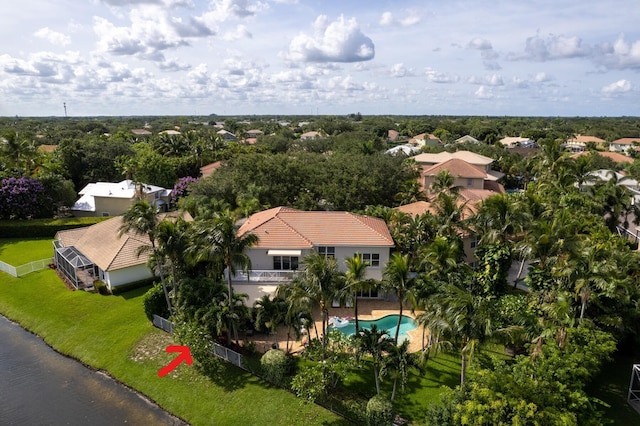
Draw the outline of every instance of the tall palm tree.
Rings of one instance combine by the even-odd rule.
[[[195,237],[196,243],[192,249],[197,260],[206,260],[213,262],[214,268],[218,266],[226,269],[226,274],[228,290],[228,301],[235,301],[233,290],[232,278],[236,273],[238,267],[247,273],[251,266],[251,262],[245,250],[258,243],[258,237],[251,233],[238,235],[234,218],[228,209],[216,215],[215,219],[198,221],[195,227]],[[233,311],[236,303],[229,303],[229,310]],[[216,275],[221,272],[216,270]],[[234,322],[229,326],[234,327]]]
[[[326,348],[327,341],[328,309],[331,302],[337,294],[340,294],[344,285],[344,281],[338,269],[337,262],[335,258],[325,256],[318,253],[313,253],[303,258],[304,270],[294,278],[293,285],[296,290],[292,293],[299,298],[307,298],[308,301],[319,307],[322,317],[322,342],[323,348]]]
[[[347,271],[345,275],[345,289],[350,292],[353,300],[355,323],[355,330],[359,331],[358,308],[358,293],[368,288],[369,282],[365,281],[366,269],[368,265],[367,263],[363,261],[362,257],[358,252],[352,257],[344,259],[347,267]]]
[[[491,299],[475,295],[470,291],[449,284],[442,287],[440,292],[430,297],[427,303],[425,312],[419,316],[419,322],[429,325],[431,333],[439,339],[443,338],[459,348],[461,358],[461,384],[465,382],[468,361],[479,345],[486,341],[493,333],[492,322],[493,312]]]
[[[380,393],[380,377],[379,370],[381,366],[384,352],[389,350],[390,346],[393,346],[393,341],[389,336],[387,330],[379,330],[376,324],[372,324],[371,329],[360,329],[356,335],[356,343],[358,354],[366,353],[371,355],[372,357],[373,368],[376,391],[379,396]]]
[[[397,297],[399,304],[399,310],[398,321],[395,336],[395,341],[398,342],[398,340],[402,318],[404,304],[408,302],[414,304],[415,300],[413,291],[413,285],[414,281],[410,276],[410,264],[408,255],[402,255],[398,253],[394,253],[387,264],[383,273],[384,281],[383,285],[388,290],[392,291]]]
[[[173,312],[164,274],[164,261],[156,246],[156,236],[159,218],[157,209],[145,200],[141,200],[135,202],[125,213],[122,218],[122,224],[119,229],[119,235],[121,236],[126,233],[131,232],[140,235],[145,235],[149,238],[152,255],[155,258],[159,273],[163,290],[169,311]],[[141,246],[137,254],[138,256],[146,250],[149,250],[149,246]]]
[[[401,391],[404,392],[408,383],[409,373],[411,370],[422,371],[422,365],[418,357],[414,354],[408,352],[409,340],[404,340],[400,346],[390,344],[387,348],[387,354],[383,359],[382,366],[380,372],[380,377],[391,376],[393,379],[393,387],[391,397],[391,403],[395,398],[398,381],[400,381]]]

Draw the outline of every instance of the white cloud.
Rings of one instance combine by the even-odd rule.
[[[477,98],[484,99],[490,99],[494,97],[492,92],[491,91],[491,90],[485,88],[485,86],[480,86],[474,93]]]
[[[288,58],[295,61],[314,62],[354,62],[370,60],[375,56],[375,47],[371,39],[363,34],[355,18],[346,20],[342,14],[336,21],[330,22],[326,15],[320,15],[314,23],[314,36],[300,34],[290,42]]]
[[[591,48],[587,45],[583,45],[581,37],[573,36],[555,35],[551,34],[545,40],[538,35],[526,39],[524,52],[519,54],[511,53],[507,56],[507,59],[514,60],[530,60],[542,62],[546,61],[572,58],[588,56],[591,52]]]
[[[64,46],[69,45],[71,41],[70,37],[62,33],[52,30],[48,27],[44,27],[34,33],[34,36],[44,39],[51,43],[55,45],[59,45]]]
[[[225,32],[222,36],[223,40],[228,41],[234,41],[245,38],[250,40],[253,36],[252,34],[245,25],[239,25],[232,31]]]
[[[640,40],[629,42],[626,41],[624,35],[620,35],[614,43],[604,43],[599,46],[596,61],[602,64],[608,68],[617,69],[631,69],[640,70]]]
[[[504,85],[504,82],[502,76],[498,74],[494,74],[482,77],[473,76],[468,79],[468,83],[475,84],[493,86],[500,86]]]
[[[435,71],[428,67],[425,72],[427,77],[428,81],[436,83],[455,83],[460,80],[459,76],[452,74],[440,72]]]
[[[615,82],[605,86],[601,90],[602,94],[606,96],[610,96],[630,92],[632,89],[632,85],[630,81],[622,79]]]
[[[390,70],[390,76],[395,77],[405,77],[414,76],[415,74],[412,68],[408,68],[402,63],[393,64]]]
[[[488,40],[480,38],[474,38],[468,43],[468,47],[473,49],[482,50],[492,50],[493,48],[491,42]]]
[[[398,19],[394,17],[391,12],[386,11],[382,15],[378,23],[382,26],[392,26],[409,27],[420,23],[421,19],[419,15],[415,13],[409,12],[405,18]]]

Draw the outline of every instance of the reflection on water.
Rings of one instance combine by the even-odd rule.
[[[137,394],[105,375],[87,368],[81,364],[65,357],[52,350],[39,338],[25,331],[17,325],[0,316],[0,425],[115,425],[119,424],[136,425],[181,425],[185,424]]]

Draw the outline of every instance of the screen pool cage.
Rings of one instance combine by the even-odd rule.
[[[628,403],[640,414],[640,364],[634,364],[632,370],[628,396]]]
[[[69,280],[77,289],[91,287],[93,286],[94,276],[94,269],[95,265],[79,251],[74,246],[64,247],[57,239],[54,243],[54,261],[57,267]]]

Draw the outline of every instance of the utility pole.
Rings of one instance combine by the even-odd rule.
[[[65,117],[67,117],[67,111],[66,102],[63,102],[64,112],[65,113]]]

